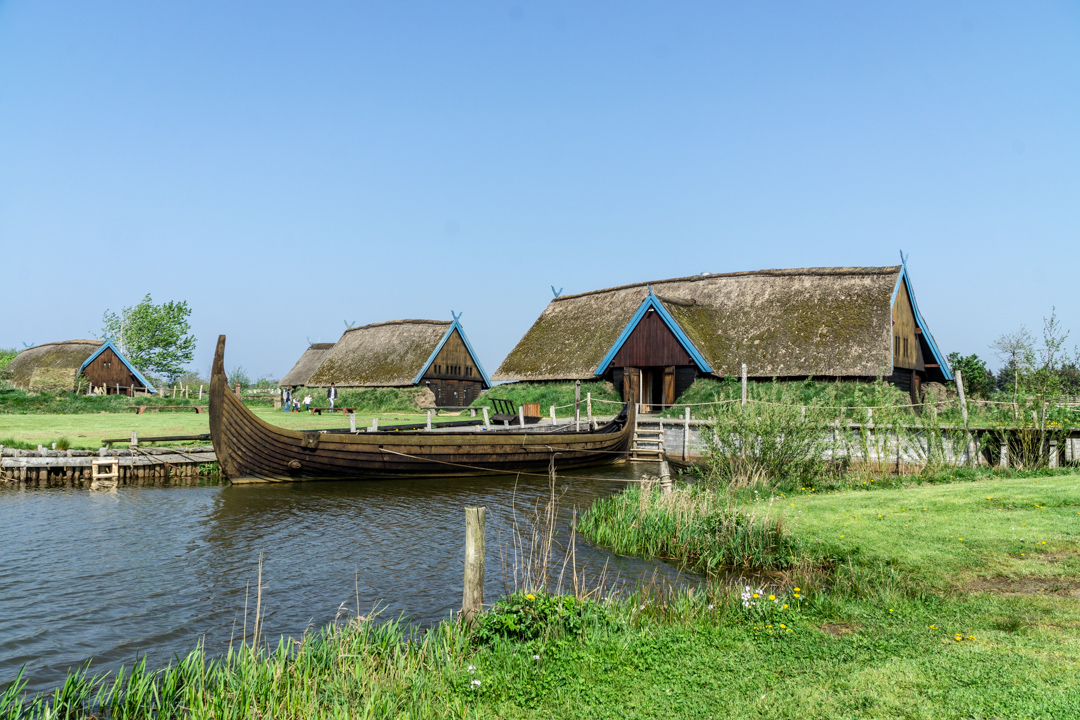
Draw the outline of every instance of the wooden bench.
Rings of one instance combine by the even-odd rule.
[[[314,415],[320,415],[324,412],[332,413],[341,412],[346,415],[355,413],[355,407],[336,407],[332,409],[328,407],[319,407],[311,406],[309,409],[309,414]]]
[[[154,405],[139,405],[135,406],[137,414],[141,415],[147,410],[170,410],[174,409],[181,410],[194,410],[198,415],[208,410],[208,406],[192,405],[168,405],[164,406]]]

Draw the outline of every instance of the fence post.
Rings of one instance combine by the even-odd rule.
[[[485,548],[486,507],[465,507],[466,533],[464,571],[464,585],[462,614],[466,622],[472,622],[478,613],[482,612],[484,597],[484,570]]]
[[[745,407],[747,403],[747,367],[745,363],[741,363],[741,406]]]
[[[672,483],[669,464],[665,456],[660,463],[660,485],[663,494],[670,494],[672,491]]]
[[[239,382],[237,382],[235,386],[235,395],[237,399],[241,399],[241,387]],[[174,398],[175,396],[175,386],[174,388]]]
[[[431,420],[431,410],[428,410],[426,414],[426,425],[425,430],[429,431],[432,429]]]
[[[555,406],[551,404],[550,408],[550,412],[551,422],[554,427],[556,424],[556,417]]]
[[[138,434],[136,430],[133,430],[131,434],[131,439],[128,447],[134,448],[138,448]]]
[[[1009,468],[1009,446],[1006,438],[1002,438],[1000,445],[1000,453],[999,466],[1002,468]]]
[[[484,426],[486,429],[490,429],[489,411],[487,405],[482,408],[484,422]]]
[[[519,424],[523,429],[525,425],[523,406],[523,403],[518,408],[518,414]]]
[[[372,419],[372,423],[370,428],[367,432],[378,432],[378,426],[379,422],[377,417]]]
[[[961,370],[958,367],[955,371],[955,379],[965,431],[965,451],[973,467],[977,464],[976,449],[969,429],[968,414],[965,394],[964,390]]]
[[[591,398],[591,392],[587,392],[587,399],[586,403],[587,407],[587,420],[590,428],[592,427],[593,417],[592,405]]]
[[[355,413],[349,413],[350,425],[350,433],[356,433],[356,418]]]
[[[580,415],[581,393],[580,391],[581,381],[577,380],[575,383],[575,432],[580,432]]]
[[[1058,468],[1058,443],[1056,439],[1051,439],[1048,444],[1049,454],[1049,468]]]
[[[201,401],[203,394],[203,385],[200,385],[198,399]]]
[[[690,407],[686,407],[684,413],[682,455],[682,459],[687,462],[688,459],[688,451],[690,428]]]

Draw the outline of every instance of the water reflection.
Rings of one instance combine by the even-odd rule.
[[[419,624],[442,620],[461,605],[465,506],[488,506],[486,597],[498,597],[512,582],[502,570],[514,560],[511,545],[515,484],[518,513],[547,498],[548,486],[545,478],[492,476],[481,478],[287,484],[174,489],[128,488],[112,494],[69,490],[0,491],[0,688],[10,682],[24,663],[32,690],[50,689],[69,669],[92,659],[96,671],[112,670],[140,655],[152,666],[164,664],[204,639],[211,653],[242,637],[245,599],[253,607],[258,562],[263,561],[264,636],[295,635],[333,620],[340,610],[367,612],[378,603],[392,617],[402,612]],[[582,471],[560,478],[560,544],[568,542],[571,512],[620,489],[624,481],[654,468],[628,465]],[[636,583],[655,574],[663,581],[676,582],[680,574],[666,565],[613,556],[577,539],[577,567],[593,585],[605,570],[611,583]]]

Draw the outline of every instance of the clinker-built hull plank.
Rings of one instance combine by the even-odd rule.
[[[546,470],[553,457],[560,470],[610,463],[625,457],[634,430],[633,406],[629,404],[623,414],[599,430],[583,432],[536,432],[495,430],[469,433],[450,431],[327,433],[294,431],[276,427],[258,418],[229,391],[224,370],[224,336],[219,337],[213,368],[210,395],[211,436],[222,472],[232,482],[268,482],[316,479],[367,479],[400,477],[467,476],[486,471],[504,473]]]

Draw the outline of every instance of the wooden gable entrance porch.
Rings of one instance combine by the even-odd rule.
[[[675,403],[678,397],[691,385],[698,374],[698,367],[687,350],[655,310],[650,307],[639,321],[613,358],[611,365],[613,369],[612,380],[616,387],[621,389],[623,401],[639,403],[642,413],[658,412]]]

